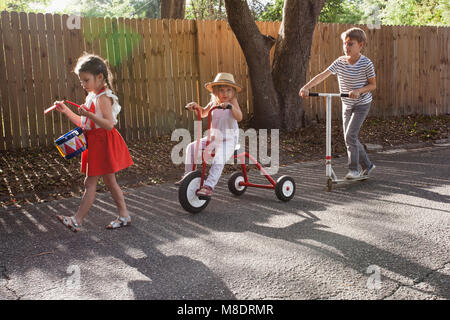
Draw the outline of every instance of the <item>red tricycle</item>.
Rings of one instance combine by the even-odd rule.
[[[286,175],[279,177],[276,182],[258,162],[253,156],[246,152],[238,153],[240,146],[237,144],[233,157],[240,160],[242,171],[236,172],[232,174],[228,181],[228,187],[231,193],[237,196],[243,195],[248,187],[252,187],[268,189],[274,189],[277,197],[282,201],[286,202],[292,199],[295,193],[296,187],[294,179]],[[178,197],[180,203],[184,209],[191,213],[197,213],[206,208],[212,197],[198,196],[197,193],[204,184],[207,161],[202,151],[202,170],[196,170],[196,164],[194,160],[192,170],[183,179],[179,187]],[[249,182],[245,161],[246,157],[256,165],[259,171],[260,170],[270,183],[269,185],[254,184]],[[211,141],[210,131],[211,127],[212,112],[220,107],[216,106],[211,108],[208,114],[208,132],[206,144],[206,151]],[[195,159],[198,159],[198,154],[201,144],[200,142],[201,134],[197,134],[197,143],[195,147]],[[201,121],[201,110],[196,110],[198,121]],[[231,109],[230,103],[225,109]],[[210,155],[214,158],[214,153]],[[201,131],[200,125],[199,130]]]

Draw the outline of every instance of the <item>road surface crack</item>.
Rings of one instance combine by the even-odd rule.
[[[13,296],[18,300],[22,299],[21,298],[14,289],[10,288],[9,283],[11,279],[8,274],[7,272],[7,268],[3,266],[0,266],[0,279],[2,279],[6,280],[5,288],[6,288],[8,292],[12,293]]]
[[[446,262],[445,262],[443,266],[436,269],[432,269],[422,277],[415,279],[414,279],[412,284],[403,284],[399,283],[395,289],[389,294],[382,298],[383,301],[392,297],[402,288],[411,288],[420,283],[425,282],[427,278],[428,278],[433,274],[445,269],[449,264],[450,266],[450,261]]]

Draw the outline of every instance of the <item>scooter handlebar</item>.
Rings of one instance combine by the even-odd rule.
[[[310,97],[325,96],[336,96],[345,97],[349,97],[349,94],[347,93],[339,93],[341,94],[337,93],[336,94],[330,93],[318,93],[310,92],[309,95]]]

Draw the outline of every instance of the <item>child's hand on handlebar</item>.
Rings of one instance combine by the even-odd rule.
[[[226,103],[221,103],[217,106],[223,109],[227,109],[228,106],[231,106],[230,109],[232,106],[233,105],[229,102],[224,102]]]
[[[309,89],[307,89],[303,87],[304,88],[301,88],[299,92],[299,96],[303,98],[308,98],[309,96]]]
[[[187,109],[191,111],[193,111],[201,107],[196,103],[195,102],[191,102],[189,103],[184,107]]]
[[[360,94],[358,90],[353,90],[349,92],[349,97],[352,98],[356,99],[359,98]]]

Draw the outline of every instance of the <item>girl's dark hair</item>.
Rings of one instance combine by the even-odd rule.
[[[78,76],[80,72],[87,72],[92,74],[96,76],[103,73],[104,78],[109,89],[114,90],[112,85],[113,81],[113,76],[110,70],[108,62],[101,57],[100,56],[84,52],[83,55],[78,58],[74,71]]]

